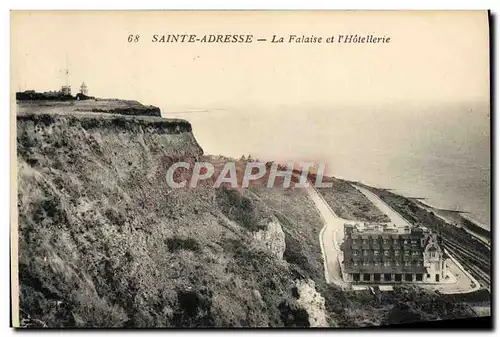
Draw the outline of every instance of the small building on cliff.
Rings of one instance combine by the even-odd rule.
[[[63,85],[61,88],[60,93],[64,96],[71,96],[71,86],[69,85]]]
[[[344,241],[341,247],[343,254],[342,270],[345,280],[349,282],[384,283],[398,283],[402,282],[429,283],[442,282],[446,275],[446,269],[444,261],[443,252],[438,236],[425,228],[408,226],[400,227],[387,223],[357,223],[344,225]]]
[[[86,82],[82,82],[80,89],[80,93],[85,96],[88,96],[88,86],[84,83]]]
[[[94,97],[88,95],[88,86],[83,81],[80,87],[80,92],[76,95],[76,99],[79,100],[85,100],[94,99]]]

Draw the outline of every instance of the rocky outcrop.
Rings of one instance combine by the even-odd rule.
[[[310,279],[306,280],[300,280],[296,281],[298,295],[297,304],[307,311],[309,319],[309,323],[310,327],[327,327],[328,325],[325,312],[325,300],[320,293],[317,292],[315,288],[315,283]]]
[[[267,224],[266,228],[255,233],[254,234],[254,238],[264,244],[266,248],[270,250],[278,259],[283,259],[283,255],[286,247],[285,242],[285,234],[281,226],[281,225],[277,219],[273,219]]]

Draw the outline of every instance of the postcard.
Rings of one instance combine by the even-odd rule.
[[[491,234],[490,15],[488,11],[11,11],[11,285],[12,327],[25,328],[360,328],[369,326],[425,328],[436,322],[491,329]]]

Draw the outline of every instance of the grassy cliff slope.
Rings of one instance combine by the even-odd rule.
[[[89,112],[98,113],[130,115],[145,116],[152,116],[161,117],[161,112],[159,108],[151,105],[144,105],[136,101],[132,100],[106,99],[91,99],[82,101],[74,100],[63,101],[43,100],[32,100],[18,101],[18,113],[23,113],[27,112],[31,114],[36,113],[51,113],[66,114],[71,113],[75,114]]]
[[[213,180],[195,188],[172,189],[165,182],[165,171],[176,161],[208,160],[194,138],[189,123],[180,120],[107,114],[59,114],[38,112],[34,114],[22,113],[17,116],[19,269],[21,320],[24,326],[114,327],[287,326],[355,326],[399,322],[411,320],[463,317],[469,313],[435,294],[422,292],[416,297],[425,298],[425,303],[404,304],[409,290],[383,295],[342,291],[324,282],[323,263],[319,243],[319,233],[324,223],[305,191],[298,189],[267,189],[254,186],[248,189],[212,188]],[[401,318],[397,316],[399,302],[409,314]],[[191,172],[185,170],[181,174],[188,177]]]
[[[324,180],[333,184],[331,188],[318,188],[318,190],[332,209],[339,217],[350,220],[366,221],[371,222],[388,222],[391,220],[365,197],[362,193],[357,190],[347,181],[334,178]]]
[[[44,115],[25,115],[18,118],[17,127],[18,156],[19,264],[21,317],[27,325],[36,322],[49,326],[279,326],[286,324],[307,325],[303,311],[294,307],[293,289],[295,276],[285,261],[276,258],[253,238],[251,224],[266,220],[259,209],[245,200],[239,191],[217,190],[203,186],[193,189],[170,189],[165,182],[165,170],[176,160],[194,161],[203,153],[191,134],[190,125],[182,121],[153,121],[121,117],[99,118]],[[235,218],[224,205],[231,201],[243,218]]]

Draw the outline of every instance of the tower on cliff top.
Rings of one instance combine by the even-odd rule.
[[[81,85],[80,89],[80,93],[83,95],[88,96],[88,88],[86,84],[85,83],[84,81]]]
[[[67,55],[66,56],[66,68],[64,69],[65,73],[65,86],[64,84],[61,88],[61,91],[63,95],[67,96],[71,95],[71,87],[69,84],[69,71]]]

